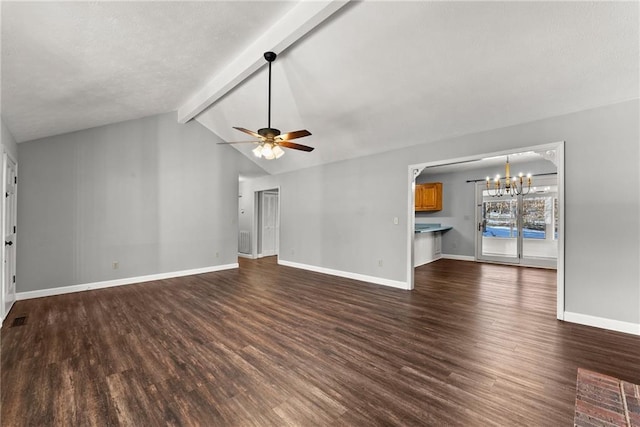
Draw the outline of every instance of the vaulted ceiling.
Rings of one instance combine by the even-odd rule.
[[[314,135],[298,141],[317,148],[311,154],[290,150],[279,160],[254,159],[251,144],[233,145],[269,173],[278,173],[592,108],[639,97],[639,7],[637,2],[350,2],[323,2],[329,6],[260,1],[256,2],[173,2],[2,3],[2,118],[18,141],[169,111],[178,111],[176,120],[196,119],[225,141],[246,140],[246,135],[232,129],[233,125],[255,130],[267,126],[267,72],[261,52],[272,49],[280,55],[273,65],[272,126],[284,131],[307,129]]]

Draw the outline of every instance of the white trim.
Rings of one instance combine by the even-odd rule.
[[[258,230],[258,234],[260,243],[260,252],[259,257],[275,256],[279,255],[279,248],[280,216],[280,192],[279,188],[274,188],[274,189],[259,191],[259,218],[260,226]],[[265,227],[264,223],[266,211],[265,206],[265,195],[274,195],[275,193],[277,204],[277,214],[275,219],[276,223],[276,229],[274,246],[271,250],[269,247],[265,248]]]
[[[408,290],[407,285],[405,282],[387,279],[355,273],[337,270],[316,266],[298,263],[279,259],[277,264],[281,265],[331,275],[346,278],[392,287],[401,289]]]
[[[252,235],[251,244],[251,254],[255,260],[263,257],[261,252],[262,248],[258,246],[258,241],[261,240],[261,231],[258,226],[259,225],[261,212],[260,211],[261,206],[260,195],[266,191],[278,191],[278,216],[277,220],[278,224],[277,249],[275,256],[279,256],[280,248],[280,233],[281,203],[281,198],[282,194],[280,185],[276,186],[268,186],[265,188],[253,190],[253,210],[252,231]]]
[[[565,141],[560,141],[556,148],[556,156],[558,200],[559,213],[558,220],[558,252],[556,268],[557,268],[557,319],[561,320],[565,320],[565,279],[564,275],[565,259],[565,167]]]
[[[239,263],[233,263],[231,264],[221,265],[201,268],[179,271],[119,279],[60,287],[24,292],[20,292],[16,294],[16,300],[22,300],[57,295],[90,290],[126,285],[186,276],[194,275],[225,270],[239,268]]]
[[[640,336],[640,324],[599,317],[577,313],[569,312],[564,311],[564,321],[594,327]]]
[[[251,254],[239,253],[238,252],[238,257],[246,258],[251,259],[256,259],[256,257]]]
[[[6,292],[5,287],[10,286],[5,282],[7,265],[5,264],[6,260],[6,245],[0,245],[0,259],[3,261],[0,266],[0,319],[6,318],[11,309],[17,300],[17,294],[15,286],[14,288],[13,299],[10,304],[9,308],[5,310],[6,303],[5,298]],[[2,153],[2,167],[0,181],[0,185],[2,188],[2,194],[6,194],[7,190],[7,185],[6,178],[9,161],[13,163],[14,167],[15,176],[18,177],[18,163],[8,151],[3,148]],[[6,227],[6,219],[7,200],[4,196],[0,205],[0,227],[1,241],[7,242]],[[17,276],[16,266],[17,254],[17,233],[15,231],[13,239],[14,248],[13,269],[14,276]],[[15,191],[16,201],[17,199],[17,185],[16,183]],[[12,208],[17,210],[17,205]]]
[[[422,169],[410,166],[408,168],[408,210],[407,227],[406,232],[408,237],[407,240],[407,271],[406,273],[407,289],[411,290],[414,289],[415,252],[415,179]]]
[[[439,255],[434,258],[423,262],[419,264],[415,265],[415,267],[419,267],[424,265],[432,263],[443,258],[442,255]]]
[[[442,254],[442,258],[447,259],[457,260],[466,261],[476,261],[475,257],[473,256],[460,255],[452,254]]]

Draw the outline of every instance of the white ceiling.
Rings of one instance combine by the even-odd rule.
[[[287,1],[187,2],[80,1],[76,2],[2,2],[2,118],[18,142],[175,110],[225,66],[228,61],[248,46],[295,4]]]
[[[317,148],[309,154],[290,150],[280,160],[254,160],[269,173],[278,173],[587,109],[639,97],[639,5],[635,2],[365,2],[349,3],[280,55],[273,66],[272,126],[284,132],[307,128],[314,135],[297,141]],[[294,5],[290,3],[259,2],[167,3],[2,3],[2,116],[18,141],[178,109]],[[231,129],[236,125],[255,130],[267,126],[266,66],[241,83],[196,118],[226,141],[247,140],[246,135]],[[251,159],[251,144],[233,145]]]
[[[556,160],[556,150],[546,150],[544,151],[537,151],[515,152],[508,155],[500,155],[454,163],[444,163],[440,165],[432,166],[423,169],[420,175],[429,175],[472,171],[489,167],[495,167],[497,173],[503,173],[507,159],[514,168],[512,174],[517,174],[521,172],[526,174],[530,171],[521,167],[536,161],[547,160],[557,167]]]

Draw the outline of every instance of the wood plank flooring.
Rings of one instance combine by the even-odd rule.
[[[257,260],[239,259],[241,269],[17,302],[2,327],[1,371],[1,422],[2,426],[150,426],[173,425],[200,426],[380,426],[384,425],[545,426],[573,425],[576,371],[580,367],[640,384],[640,337],[560,322],[555,319],[555,271],[443,260],[416,269],[416,290],[409,292],[276,265],[274,257]],[[24,325],[12,327],[13,320],[26,315]]]

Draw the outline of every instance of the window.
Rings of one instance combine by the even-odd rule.
[[[483,237],[494,237],[511,238],[517,236],[516,212],[517,200],[511,199],[493,201],[484,201],[484,216],[486,223],[483,232]]]
[[[552,197],[527,197],[523,199],[523,237],[526,239],[546,239],[546,224],[551,221]]]
[[[522,231],[524,239],[539,239],[543,240],[547,238],[547,234],[551,230],[547,227],[553,223],[554,229],[554,240],[557,240],[558,224],[558,200],[556,195],[542,194],[544,195],[528,196],[523,198],[522,207]],[[513,238],[517,237],[517,212],[518,198],[497,200],[485,200],[483,204],[485,224],[482,237]]]

